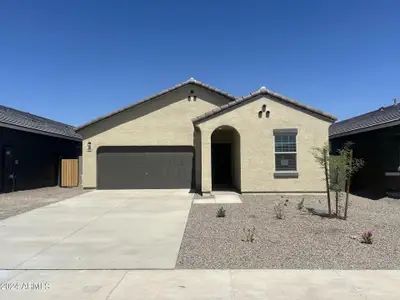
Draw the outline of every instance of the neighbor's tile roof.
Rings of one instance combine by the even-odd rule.
[[[329,134],[331,138],[334,137],[353,134],[364,131],[382,127],[388,125],[388,126],[392,125],[391,122],[400,121],[400,105],[393,105],[391,106],[383,107],[377,110],[355,117],[332,124],[329,129]]]
[[[247,101],[259,95],[266,95],[271,96],[287,104],[292,105],[299,108],[320,116],[333,122],[338,118],[330,114],[309,106],[287,97],[274,92],[263,87],[257,91],[246,96],[240,98],[236,98],[236,100],[221,106],[203,114],[191,120],[195,123],[203,121],[218,115],[236,106],[243,104]]]
[[[75,128],[76,132],[84,128],[97,122],[112,116],[116,114],[139,105],[147,102],[171,92],[189,84],[193,84],[207,89],[211,91],[219,94],[231,100],[237,99],[234,96],[228,93],[214,87],[206,84],[193,78],[186,81],[151,96],[138,101],[132,104],[122,108],[118,110],[102,116],[86,123],[80,126]]]
[[[38,116],[25,112],[1,105],[0,106],[0,124],[10,125],[16,128],[21,128],[21,130],[27,129],[38,133],[49,134],[58,136],[62,137],[71,138],[76,140],[80,140],[83,138],[75,132],[74,127],[63,123],[58,122]]]

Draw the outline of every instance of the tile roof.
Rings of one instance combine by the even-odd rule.
[[[206,84],[191,77],[190,79],[172,87],[151,96],[138,101],[133,104],[129,105],[118,110],[102,116],[86,123],[80,126],[75,128],[76,132],[88,126],[126,110],[147,102],[171,92],[189,84],[193,84],[207,89],[213,92],[215,92],[223,96],[224,96],[230,100],[236,99],[234,96],[221,90],[214,87]]]
[[[82,138],[80,135],[76,133],[73,126],[58,122],[15,109],[1,105],[0,106],[0,126],[5,126],[9,125],[16,129],[32,131],[36,133],[62,137],[77,140],[81,140]]]
[[[332,124],[329,129],[329,134],[331,138],[336,137],[353,134],[365,131],[372,130],[393,125],[393,122],[400,121],[400,105],[391,105],[393,106],[381,107],[380,109],[358,116],[345,120]]]
[[[75,128],[76,132],[97,122],[134,107],[152,100],[189,84],[193,84],[202,87],[226,97],[230,102],[222,106],[193,119],[192,122],[199,122],[232,107],[261,94],[266,94],[289,104],[310,112],[316,115],[333,122],[338,119],[337,117],[322,111],[301,103],[297,101],[276,93],[263,87],[259,90],[244,97],[236,97],[228,93],[214,87],[206,84],[193,78],[190,79],[177,85],[146,98],[118,110],[95,119]]]
[[[337,117],[307,105],[301,103],[297,101],[287,97],[274,92],[263,87],[257,91],[241,98],[237,98],[233,101],[210,111],[191,120],[195,123],[197,123],[213,117],[218,115],[223,112],[235,106],[243,104],[247,101],[259,95],[266,95],[271,96],[283,102],[294,106],[312,113],[322,117],[332,122],[336,121]]]

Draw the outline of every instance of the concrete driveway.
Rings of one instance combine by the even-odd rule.
[[[175,265],[191,204],[192,197],[187,191],[179,190],[153,190],[139,191],[126,190],[122,191],[94,191],[34,210],[5,220],[0,222],[0,269],[173,269]]]

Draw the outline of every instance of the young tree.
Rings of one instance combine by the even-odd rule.
[[[329,168],[330,172],[329,177],[329,189],[335,193],[335,214],[338,218],[340,213],[339,210],[339,206],[341,195],[345,188],[346,180],[346,167],[347,161],[346,157],[343,152],[343,155],[339,154],[340,155],[329,156]]]
[[[344,214],[343,218],[347,220],[348,204],[350,184],[351,179],[355,173],[359,171],[365,164],[364,160],[360,158],[354,158],[353,153],[352,146],[355,144],[352,142],[346,142],[343,148],[338,150],[339,157],[341,157],[342,165],[341,167],[344,169],[344,179],[347,186],[346,193],[346,198]]]
[[[348,197],[350,180],[355,173],[361,169],[364,164],[364,159],[353,158],[352,148],[353,144],[352,142],[346,142],[343,148],[337,151],[338,155],[329,156],[330,150],[329,144],[326,144],[322,147],[318,148],[314,148],[314,156],[319,165],[324,168],[325,174],[325,178],[327,189],[329,215],[331,215],[331,210],[330,191],[335,192],[335,213],[336,217],[339,217],[339,205],[341,193],[345,190],[347,184],[347,190],[344,214],[344,219],[347,219],[348,205]]]
[[[324,143],[326,144],[322,147],[318,148],[318,147],[313,148],[313,153],[314,157],[319,165],[324,169],[325,180],[326,186],[327,196],[328,214],[330,217],[332,213],[331,210],[331,201],[330,197],[329,178],[329,174],[328,170],[329,166],[328,167],[329,153],[329,143]]]

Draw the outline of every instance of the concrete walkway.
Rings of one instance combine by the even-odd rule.
[[[192,200],[192,196],[188,191],[174,190],[148,190],[146,191],[94,191],[9,218],[0,222],[0,269],[174,269]]]
[[[151,299],[163,300],[218,299],[232,299],[239,300],[250,299],[277,300],[282,299],[313,300],[317,299],[350,300],[354,299],[389,300],[399,299],[400,291],[400,271],[338,271],[322,270],[318,271],[298,270],[165,270],[161,271],[153,270],[144,271],[102,270],[67,270],[27,271],[18,270],[14,271],[0,271],[0,278],[3,283],[0,290],[0,299],[21,300],[39,299],[47,300],[94,299],[131,300],[138,299],[142,300]]]
[[[195,204],[225,204],[242,203],[241,199],[238,193],[230,191],[213,191],[211,196],[203,197],[194,197],[193,202]]]

